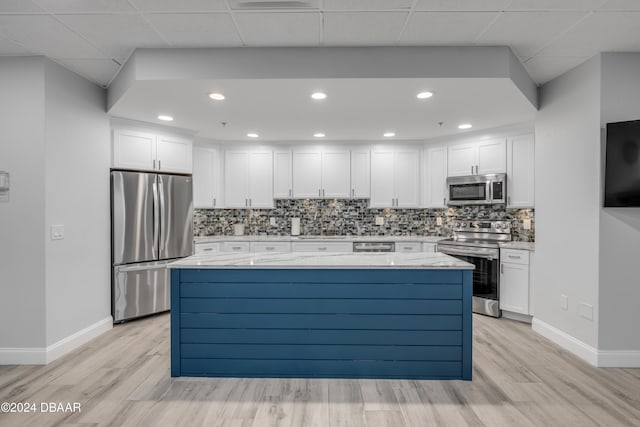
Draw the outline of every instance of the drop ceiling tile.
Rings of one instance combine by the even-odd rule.
[[[499,12],[414,12],[411,17],[399,43],[408,44],[422,44],[427,45],[431,44],[440,45],[453,44],[457,45],[464,44],[472,44],[476,39],[488,26],[497,16]]]
[[[32,52],[50,57],[67,58],[101,58],[105,56],[88,42],[70,30],[64,25],[48,15],[0,15],[0,26],[4,31],[5,36],[15,41]]]
[[[110,57],[127,57],[132,49],[139,47],[169,47],[141,16],[133,14],[101,14],[99,15],[56,15],[60,20],[84,37]]]
[[[640,1],[636,0],[608,0],[601,8],[601,10],[606,10],[627,11],[640,11]]]
[[[102,86],[106,86],[116,74],[120,67],[117,63],[110,59],[96,59],[82,60],[75,59],[73,60],[56,60],[59,64],[89,80]]]
[[[0,0],[0,13],[26,13],[43,12],[43,9],[32,1],[30,0]]]
[[[533,80],[538,84],[543,84],[561,75],[580,64],[589,59],[589,57],[558,57],[536,56],[524,63],[525,68]]]
[[[156,30],[174,47],[216,47],[241,46],[242,42],[238,34],[230,15],[226,13],[199,14],[148,14],[146,17]]]
[[[410,9],[414,0],[324,0],[323,2],[324,10],[348,10],[371,11],[383,10]]]
[[[139,10],[143,12],[190,12],[213,11],[227,10],[224,0],[140,0],[130,0],[131,3]]]
[[[589,16],[574,27],[551,45],[540,51],[542,56],[592,56],[600,52],[615,51],[640,51],[640,12],[598,12]]]
[[[314,46],[319,44],[320,38],[320,13],[264,13],[242,12],[234,15],[241,36],[245,44],[249,46]]]
[[[509,45],[521,56],[532,56],[542,48],[549,44],[556,37],[587,16],[588,12],[505,12],[500,14],[498,18],[476,42],[488,45]]]
[[[66,0],[62,1],[58,0],[33,0],[35,2],[48,11],[52,13],[84,13],[107,12],[131,12],[135,10],[127,0]]]
[[[581,10],[585,11],[597,9],[603,5],[608,0],[513,0],[507,10]]]
[[[482,1],[474,0],[418,0],[414,9],[422,11],[500,11],[505,9],[512,0],[486,0]]]
[[[396,44],[409,14],[408,12],[347,12],[343,13],[324,13],[324,31],[323,36],[324,44],[328,46],[382,45],[391,45]]]

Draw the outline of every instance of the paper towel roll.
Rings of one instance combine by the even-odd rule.
[[[291,234],[292,236],[296,236],[300,235],[300,218],[291,218]]]

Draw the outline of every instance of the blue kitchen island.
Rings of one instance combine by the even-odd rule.
[[[170,264],[171,272],[171,376],[203,377],[388,378],[423,379],[472,379],[472,265],[440,253],[368,253],[364,254],[336,253],[219,253],[192,256]]]

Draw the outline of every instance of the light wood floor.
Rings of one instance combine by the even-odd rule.
[[[35,402],[40,410],[40,402],[80,402],[81,413],[0,414],[0,426],[109,426],[183,426],[441,426],[640,426],[640,369],[596,369],[532,332],[529,325],[504,319],[474,316],[474,379],[470,382],[457,381],[257,379],[169,379],[169,315],[161,315],[119,326],[48,366],[0,366],[0,402]]]

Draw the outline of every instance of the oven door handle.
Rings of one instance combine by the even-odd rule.
[[[458,255],[474,257],[489,259],[489,260],[498,259],[499,254],[497,250],[493,249],[478,248],[470,249],[465,249],[458,247],[453,248],[449,246],[443,247],[442,245],[438,245],[438,251],[450,255]]]

